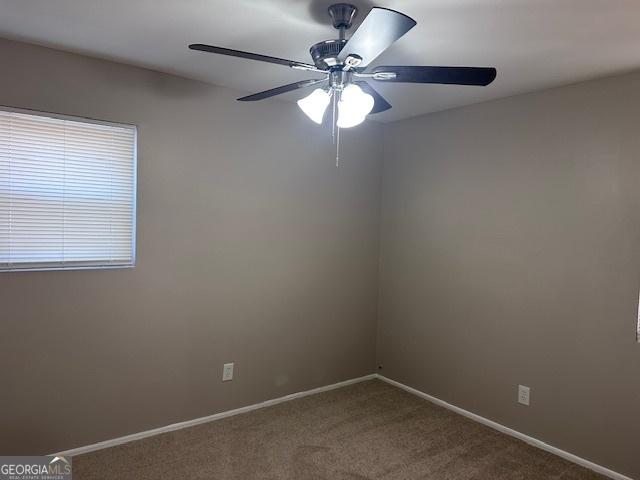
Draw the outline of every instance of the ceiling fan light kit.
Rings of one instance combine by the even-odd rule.
[[[318,124],[322,124],[325,112],[331,100],[331,96],[330,93],[321,88],[317,88],[309,95],[297,101],[299,108],[313,121]]]
[[[372,69],[367,68],[375,59],[416,25],[415,20],[397,11],[375,6],[351,36],[346,39],[346,31],[350,29],[358,9],[349,3],[338,3],[329,7],[328,12],[334,28],[338,31],[338,38],[315,43],[310,49],[312,64],[203,44],[190,44],[189,49],[265,62],[322,75],[324,77],[300,81],[240,98],[239,101],[256,101],[304,88],[316,86],[312,93],[297,102],[302,111],[315,123],[321,124],[329,104],[333,105],[333,123],[334,139],[336,128],[349,128],[362,123],[369,114],[376,114],[390,109],[391,105],[371,86],[370,82],[442,84],[486,86],[496,78],[496,69],[489,67],[396,66],[378,66]]]
[[[340,98],[338,102],[338,117],[336,125],[340,128],[350,128],[363,122],[374,106],[374,100],[372,96],[366,93],[356,84],[348,83],[340,93]]]
[[[310,94],[297,102],[302,111],[313,121],[318,124],[322,123],[326,110],[332,100],[337,108],[337,117],[336,126],[340,128],[350,128],[363,122],[368,114],[373,110],[375,102],[374,97],[365,91],[357,84],[352,82],[350,73],[342,71],[331,72],[329,79],[329,86],[325,88],[317,88]]]

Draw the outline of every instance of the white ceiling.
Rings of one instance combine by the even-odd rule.
[[[385,1],[351,0],[362,9],[359,21],[373,4],[398,10],[416,19],[418,25],[380,57],[376,64],[495,66],[499,70],[497,80],[488,87],[392,84],[378,85],[378,89],[394,107],[376,117],[384,121],[390,121],[453,107],[640,68],[640,0],[389,0]],[[187,50],[188,43],[205,43],[312,63],[307,50],[311,44],[336,36],[325,13],[332,0],[0,0],[0,36],[82,53],[172,73],[253,93],[314,75],[280,66]],[[286,98],[298,98],[306,94],[301,91]]]

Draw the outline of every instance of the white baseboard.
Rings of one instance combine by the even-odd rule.
[[[177,430],[221,419],[286,402],[296,399],[346,386],[357,383],[376,378],[376,373],[309,390],[295,393],[247,406],[215,414],[141,432],[132,434],[117,438],[52,454],[52,456],[71,456],[83,454],[102,449],[149,437],[163,433]]]
[[[308,396],[376,378],[454,412],[506,434],[521,440],[531,445],[554,454],[569,461],[616,480],[634,480],[626,476],[543,442],[527,435],[451,404],[411,387],[378,374],[371,374],[364,376],[301,392],[295,393],[247,406],[195,419],[177,423],[105,441],[52,454],[56,456],[72,456],[87,453],[164,433],[214,421]]]
[[[451,404],[411,387],[378,374],[375,377],[392,385],[468,418],[523,441],[531,445],[556,455],[569,461],[616,480],[633,480],[633,479],[602,466],[545,443],[539,440],[483,417]]]

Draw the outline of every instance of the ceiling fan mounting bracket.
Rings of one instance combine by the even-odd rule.
[[[348,29],[352,26],[353,19],[357,13],[357,9],[354,5],[347,3],[338,3],[331,5],[328,9],[328,13],[332,19],[334,28],[338,29],[341,34],[341,38],[343,38],[344,31]]]
[[[344,61],[344,69],[347,70],[353,70],[357,68],[362,63],[362,59],[363,58],[358,55],[354,54],[350,54]]]

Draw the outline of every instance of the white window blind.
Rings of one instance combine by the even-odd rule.
[[[638,315],[636,319],[637,323],[636,324],[636,340],[639,344],[640,342],[640,295],[639,295],[638,314]]]
[[[81,119],[0,109],[0,270],[50,269],[133,266],[135,258],[136,129],[132,126],[108,124]]]

